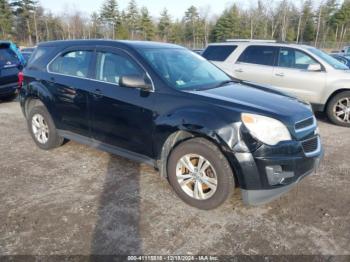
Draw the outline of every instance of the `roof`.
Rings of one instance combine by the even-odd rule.
[[[277,46],[281,46],[297,48],[307,48],[312,47],[312,46],[289,43],[279,42],[261,41],[263,40],[257,41],[252,40],[250,41],[234,41],[224,42],[214,43],[210,43],[209,46],[217,45],[218,46],[223,46],[228,45],[226,46],[238,45],[242,45],[246,46],[251,45],[262,45]]]
[[[182,47],[177,45],[165,43],[148,41],[142,41],[120,40],[108,40],[98,39],[95,39],[91,40],[67,40],[53,41],[40,43],[39,46],[63,46],[86,45],[101,45],[116,46],[116,47],[120,46],[124,46],[131,47],[136,49],[153,48],[184,48]]]

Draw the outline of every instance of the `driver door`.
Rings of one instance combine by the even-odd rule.
[[[144,69],[131,57],[120,49],[106,48],[98,48],[96,51],[95,84],[95,88],[91,95],[92,123],[92,130],[93,138],[103,143],[144,155],[151,156],[152,152],[153,117],[154,99],[154,92],[149,92],[134,88],[128,88],[119,86],[119,80],[121,76],[132,75],[146,75]]]
[[[277,66],[274,69],[272,79],[272,85],[285,92],[306,101],[317,104],[321,99],[321,92],[324,88],[326,84],[326,73],[320,63],[305,52],[293,48],[281,47],[279,50]],[[308,71],[309,65],[314,65],[318,63],[323,70],[317,71]]]

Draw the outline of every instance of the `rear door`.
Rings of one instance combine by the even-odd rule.
[[[309,55],[301,50],[287,47],[281,47],[279,50],[278,63],[274,70],[272,81],[273,85],[282,91],[312,103],[319,103],[322,94],[321,90],[324,90],[326,83],[326,74],[325,70],[317,71],[309,71],[308,68],[310,64],[319,64],[322,69],[322,65],[319,62]]]
[[[128,88],[119,86],[119,81],[120,77],[130,75],[136,75],[146,77],[146,72],[135,59],[121,49],[115,48],[100,47],[96,49],[96,61],[95,78],[94,89],[91,94],[92,130],[93,137],[98,141],[144,155],[152,156],[153,111],[155,98],[155,92],[148,92],[135,88]]]
[[[0,86],[2,85],[13,84],[17,83],[18,79],[18,75],[20,64],[19,66],[19,61],[14,52],[10,49],[6,47],[1,47],[0,45]]]
[[[273,66],[275,65],[278,48],[273,46],[255,45],[251,45],[246,48],[242,53],[235,64],[232,65],[233,69],[233,76],[238,79],[243,80],[254,82],[262,84],[271,84],[273,71]]]
[[[46,86],[50,91],[55,99],[53,104],[54,108],[53,111],[57,119],[58,127],[60,129],[73,132],[80,135],[86,136],[90,136],[89,105],[88,100],[90,92],[94,89],[95,83],[92,79],[92,74],[91,70],[95,47],[75,47],[73,48],[67,49],[58,55],[48,66],[49,79],[46,83]]]

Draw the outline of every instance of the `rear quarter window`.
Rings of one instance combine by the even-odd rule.
[[[225,61],[233,52],[237,47],[238,46],[228,45],[227,46],[225,45],[217,46],[213,45],[215,46],[210,46],[204,51],[203,56],[205,58],[210,61]]]
[[[36,48],[34,52],[31,56],[28,62],[27,67],[28,69],[37,70],[45,70],[47,65],[49,61],[55,53],[56,48],[47,46],[43,47],[38,46],[40,47]]]
[[[277,47],[269,46],[248,46],[243,52],[240,57],[239,56],[238,62],[254,64],[261,65],[273,66],[275,63],[278,48]]]

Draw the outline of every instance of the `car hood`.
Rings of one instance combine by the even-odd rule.
[[[217,105],[231,108],[232,110],[236,110],[241,112],[254,113],[272,117],[281,121],[290,126],[294,126],[294,123],[307,118],[313,116],[311,107],[308,103],[282,93],[265,86],[258,85],[247,82],[241,82],[239,83],[232,83],[216,88],[198,91],[191,91],[191,92],[203,97],[207,98]]]

